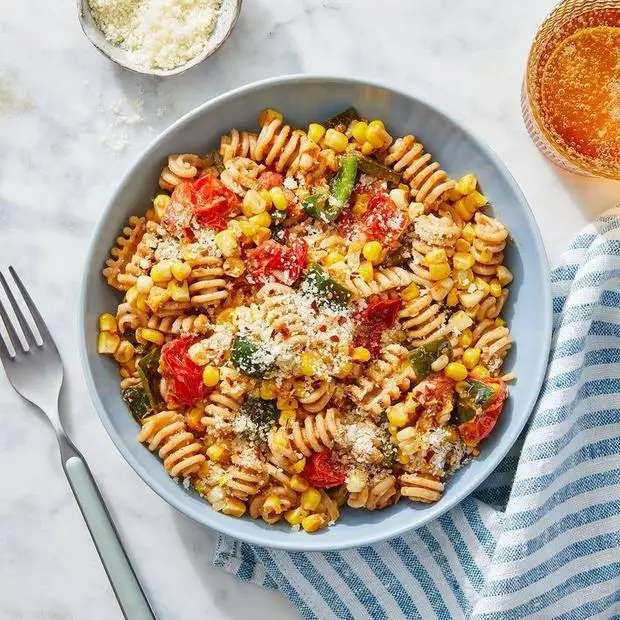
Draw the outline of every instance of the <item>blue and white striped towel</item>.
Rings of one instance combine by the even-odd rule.
[[[255,547],[220,536],[213,563],[247,581],[282,591],[306,619],[417,618],[505,620],[527,618],[620,619],[620,209],[612,210],[581,232],[564,255],[562,264],[552,271],[554,334],[550,364],[541,395],[530,424],[520,441],[483,486],[462,503],[430,525],[375,546],[340,552],[302,554]]]

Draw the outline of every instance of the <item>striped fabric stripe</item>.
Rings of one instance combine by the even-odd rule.
[[[540,398],[528,428],[501,464],[470,498],[426,527],[372,547],[320,554],[292,553],[263,549],[220,536],[213,563],[242,579],[282,591],[305,619],[373,618],[506,620],[526,618],[576,620],[584,618],[620,619],[620,209],[614,209],[586,228],[572,243],[552,275],[554,318],[554,335],[550,365]]]

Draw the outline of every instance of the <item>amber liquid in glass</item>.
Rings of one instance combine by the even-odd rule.
[[[549,58],[543,70],[541,88],[542,99],[540,109],[549,129],[560,144],[576,159],[601,167],[620,172],[620,27],[598,26],[579,30],[561,42]]]

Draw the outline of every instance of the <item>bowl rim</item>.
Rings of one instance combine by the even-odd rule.
[[[540,231],[530,206],[517,182],[501,159],[480,137],[425,96],[414,95],[378,81],[325,74],[291,74],[259,80],[222,93],[189,111],[157,136],[146,146],[128,169],[111,196],[94,229],[89,243],[80,287],[78,319],[78,345],[82,367],[89,393],[100,420],[116,447],[130,466],[149,487],[177,511],[220,533],[250,544],[289,551],[321,552],[357,548],[382,542],[427,525],[463,501],[490,475],[514,445],[530,417],[540,392],[548,362],[552,332],[552,300],[549,263]],[[528,401],[522,409],[528,413],[510,427],[510,440],[503,449],[496,449],[487,455],[487,465],[447,501],[429,505],[415,525],[402,525],[388,530],[378,526],[376,533],[365,537],[363,541],[348,536],[337,544],[325,542],[319,537],[293,535],[274,541],[265,530],[258,528],[252,536],[237,533],[234,518],[227,519],[217,526],[209,522],[209,511],[198,512],[172,496],[164,486],[152,479],[148,471],[133,456],[129,448],[117,433],[95,387],[95,381],[88,361],[85,326],[86,293],[90,268],[94,259],[95,248],[108,212],[113,208],[118,193],[125,181],[160,142],[184,125],[223,101],[239,95],[246,95],[270,86],[294,83],[313,83],[330,81],[379,88],[413,100],[429,107],[463,131],[503,173],[507,182],[522,206],[536,251],[539,271],[544,275],[544,290],[540,305],[541,331],[545,354],[531,373],[529,383],[534,387]]]

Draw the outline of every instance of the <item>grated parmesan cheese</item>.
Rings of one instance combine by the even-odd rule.
[[[90,8],[94,19],[108,41],[128,51],[131,60],[137,65],[144,68],[172,69],[182,65],[193,59],[203,51],[215,27],[221,5],[221,0],[89,0]]]

